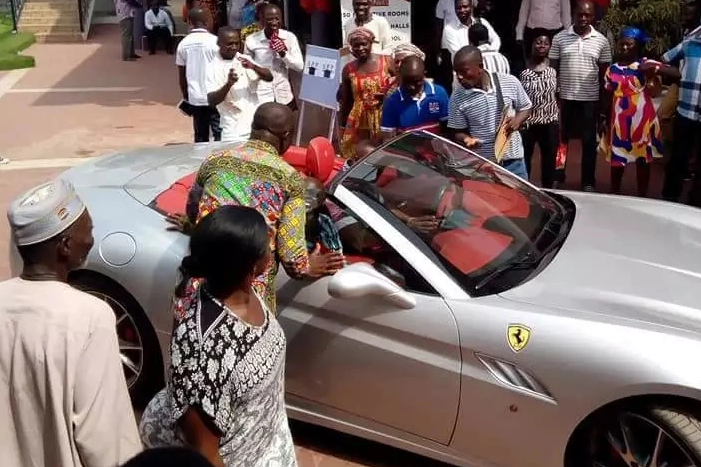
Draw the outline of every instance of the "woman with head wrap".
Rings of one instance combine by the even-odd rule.
[[[617,42],[617,61],[610,66],[605,75],[605,87],[609,105],[608,120],[605,125],[605,138],[603,147],[609,146],[608,156],[611,164],[611,185],[613,193],[620,193],[622,180],[625,168],[630,163],[636,163],[638,196],[647,196],[650,174],[650,163],[653,158],[662,157],[662,146],[660,128],[653,100],[661,92],[661,81],[657,75],[662,63],[641,58],[642,48],[650,39],[643,31],[634,27],[625,27]]]
[[[357,143],[363,140],[379,141],[381,137],[380,127],[382,99],[390,81],[389,69],[390,65],[389,57],[372,53],[371,48],[375,38],[373,32],[368,29],[362,27],[352,31],[349,37],[351,52],[355,59],[343,68],[340,98],[340,121],[343,131],[341,141],[341,155],[348,160],[354,158]]]
[[[426,55],[422,50],[412,43],[400,43],[393,48],[391,53],[392,63],[390,70],[389,70],[392,77],[387,88],[384,92],[387,97],[399,88],[398,75],[399,66],[404,59],[410,56],[415,56],[419,58],[423,61],[425,61]]]

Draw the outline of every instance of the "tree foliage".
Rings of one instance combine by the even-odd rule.
[[[682,36],[681,23],[681,2],[677,0],[640,0],[636,1],[624,1],[610,6],[603,20],[603,27],[609,38],[615,41],[624,27],[629,26],[635,26],[646,32],[652,38],[646,48],[646,55],[651,58],[658,58],[665,52],[678,43]]]

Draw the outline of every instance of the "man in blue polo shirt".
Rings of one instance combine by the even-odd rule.
[[[414,129],[425,129],[437,133],[443,130],[448,118],[448,108],[449,96],[442,86],[425,81],[425,68],[424,63],[419,57],[409,56],[402,61],[399,68],[400,87],[396,91],[386,98],[383,107],[381,127],[385,139],[393,137],[397,134]]]

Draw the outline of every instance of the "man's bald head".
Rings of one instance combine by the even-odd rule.
[[[190,24],[194,27],[200,27],[206,25],[208,21],[208,16],[205,10],[198,7],[199,8],[194,8],[188,12],[188,19]]]
[[[319,191],[323,191],[324,187],[323,183],[314,177],[310,176],[306,176],[308,177],[305,177],[305,185],[306,189],[311,191],[314,190]]]
[[[230,26],[224,26],[218,29],[218,44],[221,57],[226,60],[230,60],[235,59],[236,53],[240,51],[242,44],[240,31],[235,29]]]
[[[595,9],[595,5],[593,1],[591,0],[578,0],[576,3],[575,7],[578,8],[584,8],[592,11]]]
[[[459,83],[465,88],[472,88],[482,86],[484,70],[482,54],[477,47],[470,45],[462,48],[456,53],[453,62],[453,68],[456,73]]]
[[[469,45],[462,48],[455,54],[453,62],[455,69],[458,64],[480,64],[483,62],[482,55],[481,51],[477,47]]]
[[[235,36],[240,38],[240,30],[234,28],[230,26],[221,26],[218,31],[218,35],[219,39],[229,38],[230,37]]]
[[[415,97],[421,95],[424,90],[425,74],[425,66],[423,60],[416,56],[410,56],[402,60],[399,69],[399,77],[402,91],[407,94]]]
[[[269,143],[276,147],[281,154],[289,147],[288,137],[292,129],[294,123],[292,110],[287,106],[282,104],[272,102],[268,102],[259,106],[254,114],[251,133],[251,138],[261,140]]]
[[[399,75],[425,73],[425,66],[424,62],[420,57],[416,56],[408,56],[402,60],[399,69]]]
[[[595,18],[595,8],[594,3],[590,0],[578,0],[573,11],[573,29],[579,34],[583,34],[590,30],[591,25]]]
[[[264,3],[262,7],[261,8],[261,14],[264,14],[263,15],[267,12],[271,12],[282,13],[282,11],[280,7],[276,4],[272,3]]]

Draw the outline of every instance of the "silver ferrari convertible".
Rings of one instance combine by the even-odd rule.
[[[469,151],[433,134],[417,132],[400,136],[336,176],[334,156],[318,149],[296,159],[299,169],[328,180],[328,203],[332,203],[349,264],[338,273],[313,282],[292,280],[281,271],[277,281],[280,317],[288,339],[286,382],[289,416],[461,466],[546,467],[701,467],[701,369],[693,364],[701,353],[701,210],[654,200],[538,189]],[[94,216],[96,242],[86,268],[71,275],[71,283],[105,299],[115,310],[124,368],[134,398],[142,403],[163,385],[171,327],[170,302],[179,263],[188,248],[187,236],[167,230],[166,213],[182,210],[199,163],[215,147],[184,145],[109,155],[69,170],[61,176],[73,182]],[[439,218],[439,227],[428,231],[410,220],[426,216]]]

